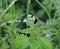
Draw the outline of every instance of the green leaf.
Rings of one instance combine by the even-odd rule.
[[[24,48],[28,47],[29,43],[29,38],[22,34],[17,36],[16,37],[16,38],[12,40],[14,48],[22,49],[26,49]]]
[[[34,20],[31,20],[27,19],[26,22],[27,26],[31,26],[29,27],[34,28]]]
[[[10,20],[14,20],[15,16],[15,14],[7,13],[2,17],[3,22],[10,21]]]
[[[38,39],[36,40],[32,39],[32,40],[31,44],[30,49],[52,49],[52,46],[48,38],[44,37],[38,37]]]
[[[25,33],[30,33],[31,35],[32,31],[31,28],[28,28],[20,30],[20,32]]]

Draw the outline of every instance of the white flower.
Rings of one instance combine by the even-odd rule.
[[[28,13],[27,17],[31,17],[33,15],[29,14]]]
[[[23,22],[26,22],[28,20],[24,19]]]
[[[45,35],[46,37],[50,37],[50,35],[48,34]]]

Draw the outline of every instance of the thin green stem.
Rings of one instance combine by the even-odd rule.
[[[10,13],[15,13],[15,6],[13,5],[10,9]],[[12,0],[9,1],[12,2]]]
[[[15,9],[14,4],[10,9],[10,13],[14,13],[15,15]],[[9,30],[10,29],[14,30],[13,29],[13,24],[15,23],[11,23],[10,26]],[[12,36],[12,32],[11,34],[12,31],[10,31],[10,35]],[[12,2],[12,1],[13,0],[9,1]]]
[[[52,4],[52,0],[50,2],[50,16],[51,16]]]
[[[13,5],[13,13],[15,13],[15,5]]]
[[[31,0],[28,0],[27,3],[27,16],[29,13],[29,11]]]
[[[2,0],[1,1],[1,10],[2,8]]]
[[[51,19],[50,15],[46,8],[37,0],[35,0],[45,11],[47,14],[49,19]]]
[[[10,8],[10,13],[14,13],[12,11],[12,5]],[[13,0],[10,0],[10,4],[12,1]]]
[[[0,37],[1,35],[1,26],[0,28]],[[2,0],[1,1],[1,10],[2,8]],[[0,23],[1,25],[1,20]]]
[[[55,7],[54,8],[56,9],[58,5],[57,1],[55,1],[57,0],[53,1],[53,3]],[[56,17],[56,11],[54,14],[54,20]]]
[[[54,18],[55,20],[56,17],[56,13],[55,11]]]
[[[6,6],[7,8],[8,6],[8,4],[7,0],[5,0]]]

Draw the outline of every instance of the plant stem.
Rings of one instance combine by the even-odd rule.
[[[0,16],[0,21],[2,17],[9,9],[17,0],[13,0],[11,4],[6,8]]]
[[[13,21],[9,21],[1,24],[0,26],[3,26],[7,24],[8,23],[10,23],[21,22],[21,20],[11,20]]]
[[[5,0],[6,6],[7,8],[8,6],[8,4],[7,0]]]
[[[27,16],[29,13],[29,11],[31,0],[28,0],[27,3]]]
[[[2,8],[2,0],[1,1],[1,10]]]
[[[46,8],[37,0],[35,0],[45,11],[47,13],[49,20],[50,18],[51,20],[50,15]]]

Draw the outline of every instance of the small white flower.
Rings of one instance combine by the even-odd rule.
[[[28,18],[28,20],[31,20],[31,18]]]
[[[33,20],[35,20],[35,16],[33,16]]]
[[[26,22],[28,20],[24,19],[23,22]]]
[[[27,17],[31,17],[33,15],[30,14],[28,15],[27,16]]]
[[[46,34],[46,37],[50,37],[50,35],[48,34]]]

